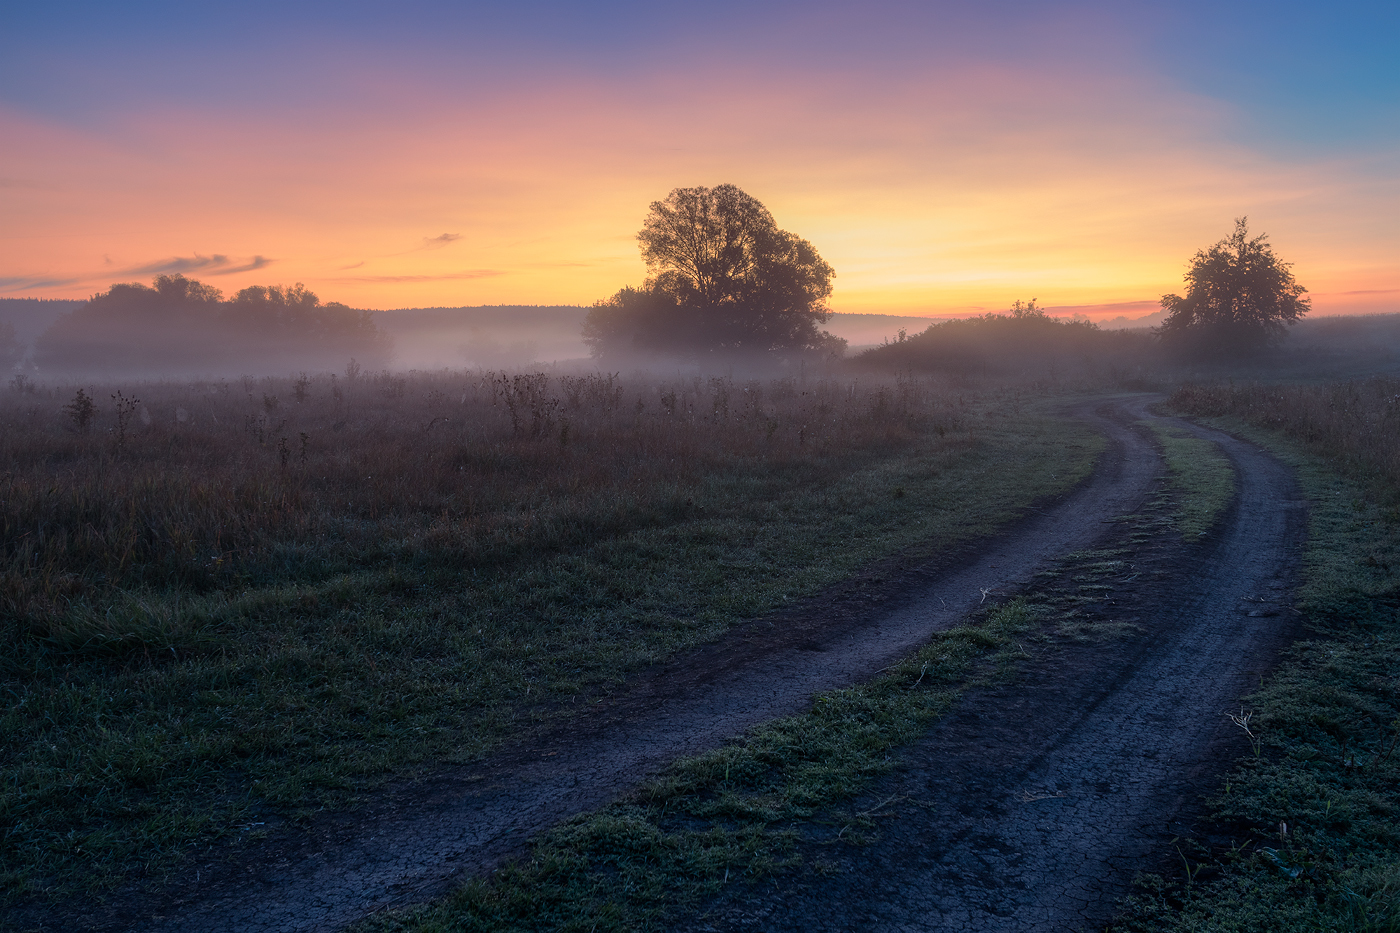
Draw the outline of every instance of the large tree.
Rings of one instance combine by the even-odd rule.
[[[714,187],[679,188],[651,206],[638,239],[649,276],[641,288],[626,288],[591,308],[582,333],[597,357],[636,352],[658,352],[693,357],[725,353],[792,351],[840,352],[845,342],[817,328],[830,314],[826,305],[834,272],[809,242],[778,228],[770,212],[758,201],[732,184]]]
[[[1197,353],[1218,355],[1257,351],[1275,343],[1310,309],[1310,302],[1290,271],[1292,265],[1279,260],[1263,234],[1250,239],[1245,218],[1237,219],[1234,233],[1194,257],[1186,276],[1187,296],[1163,295],[1162,307],[1169,314],[1157,332],[1164,342]]]

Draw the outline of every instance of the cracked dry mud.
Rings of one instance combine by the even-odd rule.
[[[900,797],[910,832],[886,835],[814,893],[805,885],[743,896],[709,913],[701,928],[834,929],[1069,930],[1103,916],[1216,768],[1227,738],[1219,724],[1276,649],[1304,514],[1288,471],[1261,451],[1218,432],[1187,426],[1224,447],[1240,474],[1240,498],[1223,533],[1190,572],[1159,583],[1156,605],[1168,616],[1104,672],[1052,670],[1039,682],[970,697],[907,756],[909,765],[878,793]],[[553,733],[532,738],[477,767],[445,770],[433,779],[394,789],[360,810],[326,817],[310,830],[279,829],[266,842],[204,859],[165,891],[137,893],[43,923],[43,928],[158,931],[333,931],[378,910],[427,900],[521,852],[530,837],[563,819],[611,800],[676,757],[714,748],[754,724],[807,709],[814,694],[867,678],[967,614],[991,591],[1014,592],[1063,555],[1095,545],[1115,529],[1114,520],[1141,508],[1163,473],[1160,456],[1140,425],[1151,399],[1141,397],[1082,406],[1076,410],[1110,441],[1094,475],[1071,494],[959,558],[916,567],[887,566],[772,618],[740,626],[723,638],[650,672]]]

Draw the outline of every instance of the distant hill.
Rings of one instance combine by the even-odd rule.
[[[420,308],[371,311],[374,324],[394,339],[394,367],[404,369],[460,368],[464,367],[509,368],[589,357],[589,353],[581,338],[582,322],[589,308],[581,306],[476,306]]]
[[[834,335],[847,340],[850,350],[855,351],[861,348],[879,345],[887,341],[896,341],[901,330],[908,335],[922,332],[935,321],[931,318],[903,315],[868,313],[834,313],[822,327]]]
[[[1158,311],[1138,317],[1130,317],[1122,315],[1107,319],[1100,320],[1097,322],[1100,329],[1107,330],[1132,329],[1147,328],[1160,326],[1165,319],[1166,311]]]

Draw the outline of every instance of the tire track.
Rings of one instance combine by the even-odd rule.
[[[1290,611],[1293,580],[1306,530],[1306,510],[1290,470],[1260,449],[1231,436],[1175,419],[1164,419],[1222,447],[1237,470],[1237,502],[1215,544],[1157,586],[1146,586],[1120,601],[1124,614],[1140,618],[1150,633],[1136,647],[1101,651],[1099,667],[1088,672],[1054,661],[1025,681],[968,698],[905,758],[909,768],[872,791],[871,801],[889,796],[901,800],[878,844],[845,860],[844,871],[822,881],[819,895],[797,887],[732,905],[700,929],[967,931],[1065,931],[1102,928],[1136,872],[1157,868],[1173,837],[1185,835],[1180,820],[1199,810],[1200,790],[1215,791],[1220,770],[1247,751],[1242,735],[1228,718],[1296,630]]]

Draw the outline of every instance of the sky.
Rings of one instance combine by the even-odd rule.
[[[836,271],[832,310],[934,316],[1000,310],[1021,299],[1095,318],[1152,313],[1162,294],[1179,290],[1191,255],[1229,234],[1238,216],[1269,240],[1312,296],[1316,315],[1400,310],[1400,3],[1388,2],[863,2],[463,2],[17,3],[0,1],[0,297],[86,298],[113,284],[178,272],[224,289],[301,282],[326,300],[367,308],[518,304],[590,304],[646,277],[635,239],[650,204],[674,188],[734,183],[767,205],[781,227],[810,240]]]

